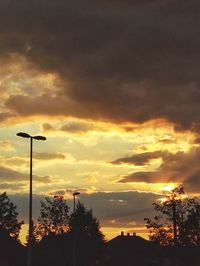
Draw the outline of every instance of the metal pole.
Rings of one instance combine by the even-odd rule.
[[[73,196],[74,201],[73,199],[74,202],[73,207],[74,207],[73,210],[74,216],[75,214],[75,193]]]
[[[32,239],[33,231],[32,214],[32,157],[33,143],[33,139],[34,138],[30,137],[30,185],[29,202],[29,231],[28,248],[27,265],[30,266],[32,265]]]
[[[197,247],[199,247],[200,243],[200,232],[199,234],[200,228],[200,223],[199,222],[200,218],[199,220],[200,216],[200,208],[199,203],[196,208],[197,218]]]
[[[173,214],[173,227],[174,241],[174,246],[177,246],[177,227],[176,212],[176,207],[175,198],[173,198],[172,206]]]
[[[73,238],[73,266],[76,266],[76,237],[75,232],[76,234],[75,230],[75,226],[74,225]],[[73,213],[75,218],[75,198],[76,194],[74,192],[73,197],[73,204],[74,202],[73,207],[74,207],[73,210],[74,208]]]

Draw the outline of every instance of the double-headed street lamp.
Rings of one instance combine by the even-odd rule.
[[[30,140],[30,184],[29,201],[29,235],[28,248],[27,265],[27,266],[31,266],[32,264],[32,244],[33,230],[32,213],[32,161],[33,139],[38,140],[46,140],[46,137],[42,136],[32,136],[26,133],[20,132],[16,134],[17,136],[25,138],[29,138]]]

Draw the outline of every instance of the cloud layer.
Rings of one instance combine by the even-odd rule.
[[[200,148],[193,148],[186,152],[177,152],[173,154],[168,152],[154,151],[156,152],[148,152],[134,155],[130,157],[126,157],[115,160],[112,164],[117,164],[126,163],[134,165],[144,165],[148,166],[149,160],[159,158],[162,160],[159,166],[155,171],[142,171],[138,172],[136,171],[130,174],[123,176],[119,182],[122,183],[136,182],[159,183],[165,183],[172,182],[177,183],[182,183],[188,192],[199,192],[199,185],[200,168],[199,164]]]
[[[29,174],[25,174],[11,169],[6,167],[0,166],[0,183],[3,182],[9,182],[13,183],[24,182],[24,181],[27,182],[29,181]],[[51,182],[51,178],[48,176],[43,176],[33,175],[34,180],[40,183],[47,183]],[[12,185],[11,186],[12,188]]]
[[[1,45],[0,55],[6,62],[11,54],[18,53],[28,60],[30,66],[44,73],[54,73],[59,81],[59,89],[55,94],[45,92],[35,96],[20,94],[10,96],[5,103],[7,108],[16,114],[25,116],[34,114],[63,115],[97,119],[109,120],[117,122],[126,121],[141,123],[152,119],[163,118],[175,123],[177,129],[190,129],[198,131],[200,105],[199,76],[199,47],[200,43],[199,28],[200,19],[198,13],[200,6],[198,0],[193,0],[185,2],[178,0],[173,1],[169,0],[162,3],[158,1],[89,1],[83,2],[78,0],[73,2],[59,1],[18,1],[14,0],[0,2],[0,23]],[[5,113],[2,119],[10,114]]]
[[[135,224],[135,226],[140,226],[144,225],[144,217],[148,216],[152,216],[154,212],[152,207],[152,203],[156,201],[160,196],[152,193],[125,192],[114,192],[106,193],[102,192],[90,194],[88,194],[81,190],[81,194],[79,196],[79,200],[88,208],[92,208],[94,213],[100,221],[101,225],[105,226],[114,227],[121,227],[133,228]],[[19,212],[22,219],[27,220],[28,202],[28,194],[12,194],[11,198],[19,208]],[[39,214],[40,206],[40,201],[43,200],[44,202],[44,197],[38,195],[34,195],[34,220],[36,220]],[[73,209],[73,201],[72,197],[66,201],[72,212]],[[134,221],[134,225],[129,223]]]

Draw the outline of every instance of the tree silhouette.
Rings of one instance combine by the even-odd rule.
[[[199,246],[200,244],[200,204],[198,199],[193,198],[189,199],[189,198],[182,199],[181,197],[184,193],[184,189],[182,187],[178,187],[171,191],[169,195],[166,195],[166,199],[160,203],[154,203],[154,208],[158,213],[153,220],[149,218],[145,218],[146,223],[146,227],[150,230],[150,240],[155,241],[162,245],[169,246],[176,245],[183,246],[188,246],[192,245]]]
[[[41,238],[46,235],[50,233],[57,234],[61,234],[68,231],[68,221],[69,217],[68,212],[69,212],[69,208],[67,205],[65,200],[60,196],[55,196],[52,200],[48,197],[44,198],[46,202],[42,201],[41,202],[40,216],[38,218],[38,223],[35,230],[36,230],[39,237]]]
[[[101,253],[105,243],[103,234],[100,230],[100,225],[98,219],[93,214],[92,209],[87,209],[82,203],[78,202],[76,206],[75,213],[72,213],[69,220],[69,229],[71,234],[75,237],[74,241],[75,249],[76,247],[77,259],[76,264],[81,266],[82,265],[89,265],[89,263],[97,257]]]
[[[53,197],[55,199],[45,198],[46,202],[41,201],[41,208],[40,215],[37,226],[35,226],[36,238],[38,234],[41,239],[36,247],[37,252],[35,265],[39,266],[44,265],[66,265],[71,266],[73,265],[74,251],[76,251],[76,266],[89,266],[102,252],[104,245],[104,237],[100,229],[99,221],[93,214],[92,209],[87,209],[84,205],[79,202],[77,203],[75,212],[68,216],[69,209],[62,197]]]
[[[68,233],[59,234],[55,234],[50,232],[49,234],[43,237],[36,247],[35,266],[40,266],[49,265],[47,266],[63,265],[72,266],[72,249],[73,245],[72,236]]]
[[[19,222],[18,221],[18,213],[16,210],[17,206],[12,203],[6,193],[5,191],[4,193],[0,194],[0,229],[6,229],[11,237],[18,239],[16,238],[18,238],[21,227],[24,222],[23,221]]]
[[[200,205],[199,200],[198,200],[195,198],[188,200],[187,216],[187,220],[186,220],[184,225],[185,231],[185,243],[189,244],[190,245],[200,246]]]
[[[177,187],[171,191],[169,195],[165,195],[165,200],[160,203],[153,203],[154,208],[158,213],[153,220],[149,219],[150,218],[145,218],[146,223],[146,227],[150,230],[150,235],[149,237],[151,241],[155,241],[163,245],[176,245],[181,243],[184,233],[184,219],[185,207],[181,198],[184,193],[183,187]]]
[[[21,266],[25,265],[25,247],[21,245],[19,241],[15,238],[10,236],[9,231],[4,228],[0,228],[0,245],[1,249],[0,254],[0,265],[4,265]]]

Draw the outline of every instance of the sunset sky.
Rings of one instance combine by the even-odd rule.
[[[144,217],[152,216],[152,203],[160,198],[163,190],[169,190],[182,183],[188,194],[199,195],[200,191],[200,33],[200,2],[196,0],[185,1],[179,0],[114,0],[84,0],[65,1],[61,0],[0,0],[0,154],[0,192],[6,192],[18,206],[20,218],[28,222],[29,154],[29,140],[17,137],[15,133],[24,132],[34,135],[42,135],[47,137],[46,141],[34,141],[33,165],[34,219],[36,220],[39,208],[39,201],[45,196],[62,195],[72,207],[72,193],[78,190],[81,194],[78,198],[99,217],[103,231],[109,239],[121,231],[134,232],[144,236]]]

